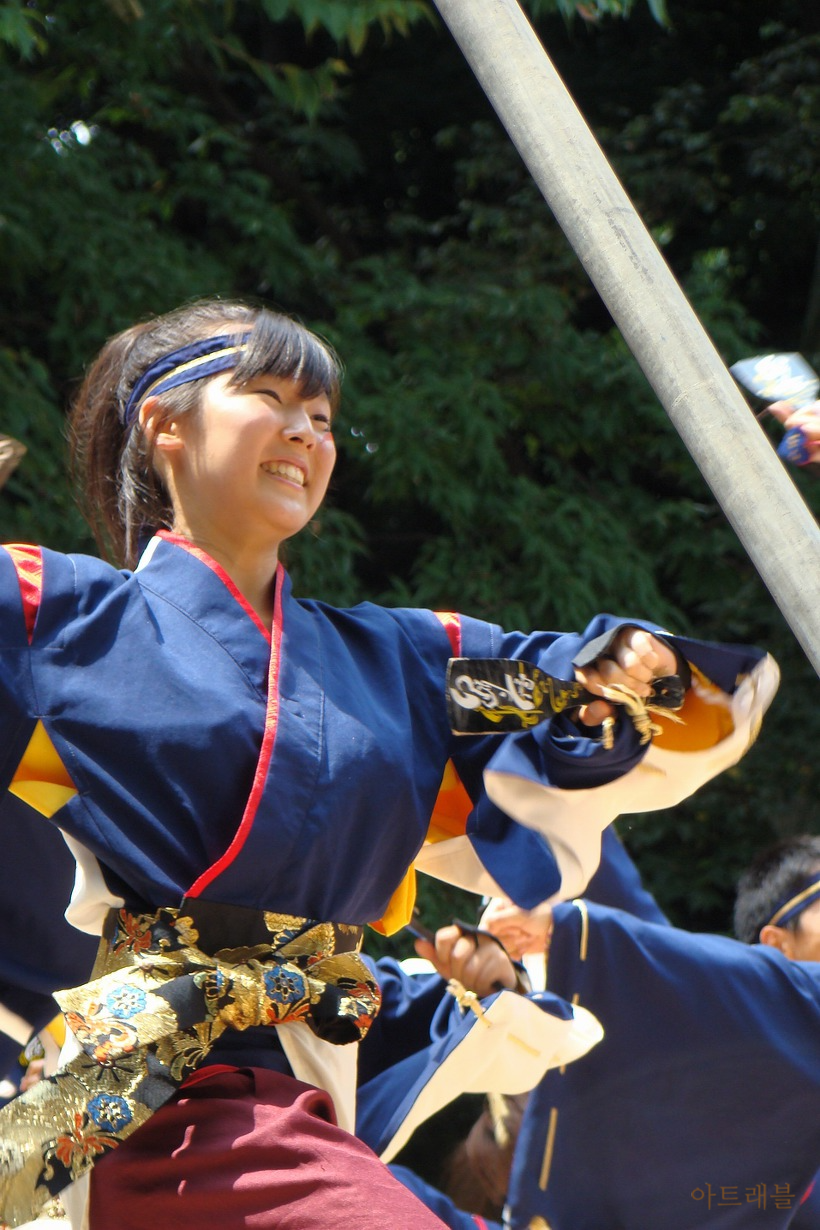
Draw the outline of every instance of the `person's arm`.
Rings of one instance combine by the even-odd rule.
[[[735,1186],[751,1224],[755,1210],[745,1193],[763,1189],[771,1203],[776,1187],[790,1191],[793,1211],[818,1168],[820,1131],[815,1111],[820,1087],[817,1039],[820,1028],[820,964],[790,962],[776,952],[719,936],[694,934],[645,922],[618,910],[579,901],[555,905],[547,986],[565,997],[576,997],[599,1017],[606,1031],[605,1043],[560,1075],[550,1072],[528,1102],[509,1193],[514,1226],[539,1215],[551,1224],[645,1225],[646,1209],[652,1207],[656,1224],[674,1230],[692,1226],[707,1207],[691,1194]],[[550,1122],[555,1122],[548,1174],[543,1169]]]
[[[795,448],[788,450],[788,460],[793,460],[796,464],[817,467],[820,463],[820,400],[799,408],[787,401],[774,402],[767,409],[782,424],[785,430],[784,443],[789,433],[794,432],[793,441]],[[779,451],[783,455],[784,444],[782,442]]]
[[[726,646],[663,635],[688,665],[691,680],[676,723],[653,711],[651,739],[643,743],[630,718],[622,710],[616,716],[613,746],[609,751],[566,715],[503,740],[485,766],[483,779],[488,799],[500,812],[546,838],[560,875],[550,883],[543,877],[522,895],[517,881],[528,874],[529,851],[522,868],[499,859],[491,869],[503,893],[529,909],[548,896],[573,897],[582,893],[599,862],[601,832],[620,814],[674,806],[720,772],[738,762],[752,743],[779,681],[777,665],[761,651],[745,646]],[[497,816],[487,818],[488,838],[501,828]]]
[[[738,762],[753,741],[780,679],[776,664],[763,651],[745,646],[728,646],[676,637],[639,621],[604,615],[596,617],[582,633],[512,633],[462,615],[444,618],[428,662],[431,687],[441,685],[441,651],[465,659],[520,659],[559,679],[573,679],[576,669],[600,680],[610,671],[630,671],[638,689],[648,690],[650,680],[636,677],[670,670],[687,675],[680,725],[652,712],[649,739],[639,730],[622,705],[615,707],[611,747],[602,740],[600,727],[584,725],[575,711],[560,712],[534,725],[522,710],[519,730],[476,736],[453,733],[449,745],[450,760],[431,819],[428,840],[416,856],[416,869],[483,896],[506,896],[527,910],[552,897],[570,898],[583,892],[599,861],[601,833],[620,813],[672,807],[722,770]],[[641,666],[629,656],[641,646],[656,659]],[[621,661],[607,667],[613,645]],[[656,650],[659,641],[671,652]]]
[[[611,825],[603,834],[601,863],[592,878],[584,895],[586,900],[625,911],[637,918],[660,925],[671,925],[650,892],[644,887],[638,870],[614,829]],[[543,958],[548,952],[553,923],[553,905],[547,900],[530,910],[522,910],[507,898],[491,898],[481,916],[480,926],[498,938],[514,960],[520,961],[537,956]]]
[[[599,904],[619,909],[645,921],[663,925],[671,924],[651,893],[644,885],[639,871],[615,829],[612,825],[602,834],[602,852],[600,864],[585,890],[585,898]]]
[[[435,944],[419,940],[418,951],[435,962],[442,976],[402,974],[402,982],[438,983],[439,1003],[426,1034],[419,1030],[419,1012],[404,1010],[413,998],[409,992],[399,994],[395,985],[388,987],[382,1011],[360,1046],[356,1134],[385,1160],[393,1159],[423,1121],[462,1093],[522,1094],[535,1086],[549,1066],[568,1064],[597,1044],[603,1034],[597,1021],[581,1007],[575,1007],[549,992],[520,993],[513,964],[498,943],[488,936],[464,935],[456,925],[438,930]],[[397,963],[389,962],[390,982],[395,984]],[[482,1000],[472,989],[488,986],[489,992]],[[377,977],[385,962],[376,963]]]
[[[530,910],[521,909],[508,898],[497,897],[491,899],[481,916],[480,926],[498,938],[514,959],[519,960],[535,954],[544,954],[547,950],[552,927],[552,904],[546,901]]]

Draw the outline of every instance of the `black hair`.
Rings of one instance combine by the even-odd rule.
[[[173,513],[167,492],[153,465],[152,447],[136,421],[126,425],[123,416],[132,390],[147,369],[165,355],[199,339],[226,334],[249,334],[246,347],[228,383],[239,386],[266,372],[297,381],[304,398],[326,394],[333,414],[339,408],[342,366],[332,347],[300,323],[288,316],[235,301],[201,300],[136,325],[110,338],[90,367],[72,407],[69,425],[72,465],[84,514],[103,552],[128,567],[136,563],[139,539],[148,530],[171,526]],[[197,409],[202,388],[209,376],[161,393],[162,422]]]
[[[780,840],[760,853],[738,881],[734,911],[734,929],[736,937],[745,943],[758,943],[762,928],[769,923],[779,908],[804,887],[812,876],[820,875],[820,836],[804,834]],[[799,921],[799,916],[784,925],[794,930]]]

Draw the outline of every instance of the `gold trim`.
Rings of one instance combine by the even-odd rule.
[[[579,946],[579,959],[583,962],[587,959],[589,935],[589,920],[588,911],[586,903],[583,899],[575,898],[572,903],[578,910],[581,916],[581,930]]]
[[[571,1006],[574,1008],[580,1004],[580,996],[579,992],[575,992],[572,997],[571,1001]],[[559,1074],[562,1075],[566,1072],[567,1062],[564,1062],[558,1069]]]
[[[538,1182],[540,1190],[546,1192],[552,1164],[557,1126],[558,1107],[551,1107],[544,1156]]]
[[[513,1034],[509,1034],[508,1039],[510,1042],[516,1044],[530,1055],[534,1057],[537,1057],[542,1054],[542,1051],[534,1047],[518,1036]]]
[[[769,921],[767,925],[778,925],[778,920],[812,894],[820,891],[820,879],[819,879],[797,894],[778,909]]]

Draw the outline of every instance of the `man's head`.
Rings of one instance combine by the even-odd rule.
[[[739,880],[734,913],[734,927],[737,938],[747,943],[761,943],[778,948],[789,959],[801,961],[820,961],[820,836],[800,835],[782,840],[760,853]]]

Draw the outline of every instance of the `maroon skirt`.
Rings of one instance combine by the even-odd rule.
[[[391,1175],[370,1148],[337,1126],[330,1096],[324,1092],[276,1072],[248,1068],[216,1072],[185,1087],[125,1142],[96,1163],[91,1177],[90,1230],[200,1230],[211,1225],[218,1230],[321,1230],[337,1227],[374,1230],[442,1230],[444,1224]]]

